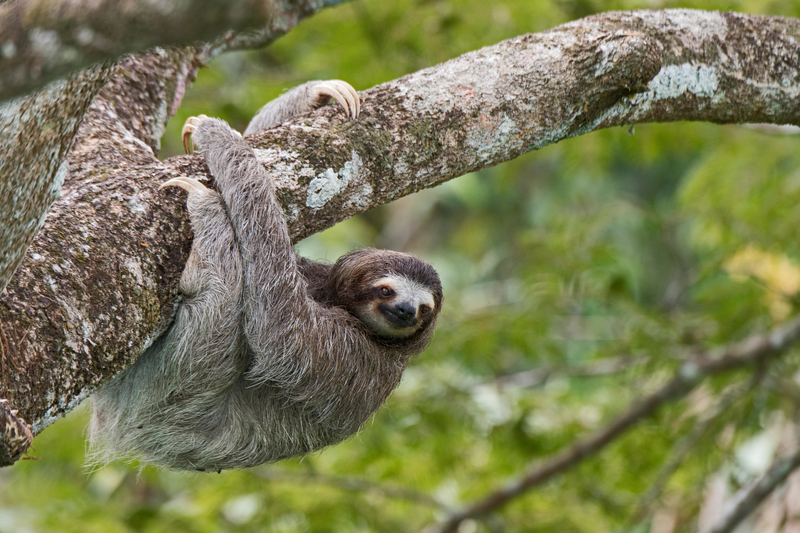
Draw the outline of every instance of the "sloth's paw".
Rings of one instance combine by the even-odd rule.
[[[187,119],[182,129],[182,140],[185,152],[190,154],[192,150],[191,136],[194,132],[196,128],[202,120],[208,118],[207,116],[201,114],[196,117],[192,116]],[[167,181],[162,187],[167,185]]]
[[[178,178],[173,178],[163,183],[159,188],[160,189],[171,186],[178,187],[188,192],[190,196],[194,194],[202,194],[207,192],[210,190],[196,179],[185,177],[176,177]]]
[[[310,88],[311,97],[317,106],[324,105],[330,97],[335,100],[344,108],[346,113],[349,117],[354,119],[358,117],[360,113],[360,101],[357,91],[349,84],[341,80],[330,80],[322,81]]]

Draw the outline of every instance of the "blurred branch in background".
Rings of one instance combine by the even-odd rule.
[[[669,457],[646,492],[641,496],[632,514],[631,521],[635,523],[641,520],[650,512],[655,501],[661,496],[667,483],[698,443],[707,433],[718,417],[750,390],[760,382],[763,377],[763,372],[756,372],[745,382],[731,385],[714,399],[714,403],[702,412],[688,434],[682,437],[673,448]]]
[[[760,479],[736,493],[726,506],[718,523],[708,530],[701,530],[701,533],[730,533],[747,517],[793,472],[800,466],[800,447],[797,447],[792,453],[775,461]]]
[[[689,361],[682,364],[673,379],[653,393],[637,401],[623,414],[592,436],[577,442],[564,451],[530,469],[526,474],[470,505],[453,513],[439,526],[433,530],[442,533],[456,532],[464,520],[484,516],[497,511],[532,488],[542,484],[600,451],[644,418],[651,416],[663,405],[684,396],[708,376],[754,364],[764,364],[771,358],[791,348],[800,336],[800,316],[784,325],[766,334],[757,334],[731,346],[708,353],[698,354]]]
[[[448,508],[440,501],[424,493],[407,488],[378,483],[362,478],[338,476],[315,472],[298,472],[265,466],[250,470],[258,477],[270,481],[303,484],[311,483],[328,486],[347,491],[377,494],[385,498],[400,499],[444,511]]]
[[[544,384],[553,376],[581,377],[596,377],[623,372],[646,364],[650,361],[650,357],[616,356],[590,362],[582,365],[568,366],[542,367],[524,371],[514,374],[498,377],[493,382],[498,388],[513,387],[524,388],[538,386]]]

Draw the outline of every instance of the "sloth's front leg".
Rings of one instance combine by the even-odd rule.
[[[350,119],[356,119],[360,113],[360,101],[357,91],[349,84],[341,80],[310,81],[289,91],[262,107],[245,130],[244,134],[249,135],[257,133],[278,125],[294,117],[311,111],[326,104],[332,99],[336,100],[344,109]]]

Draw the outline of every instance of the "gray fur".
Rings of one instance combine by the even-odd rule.
[[[246,142],[222,120],[203,118],[194,129],[193,138],[215,178],[219,193],[200,187],[188,193],[187,206],[194,233],[193,248],[179,284],[184,297],[172,327],[129,368],[95,394],[90,439],[94,462],[102,463],[121,456],[171,468],[208,471],[251,466],[308,453],[343,440],[354,433],[379,408],[399,382],[409,358],[422,350],[431,337],[442,298],[438,277],[429,265],[404,253],[359,249],[329,266],[296,257],[272,182]],[[350,302],[360,302],[367,282],[387,275],[406,276],[429,287],[437,306],[415,333],[403,339],[384,339],[369,329],[353,315]],[[289,92],[255,116],[247,131],[259,130],[312,108],[316,103],[302,100],[309,83]]]
[[[293,117],[310,112],[329,98],[324,98],[321,102],[313,96],[311,90],[320,81],[311,81],[289,90],[278,98],[265,104],[251,120],[243,135],[251,135],[276,126]]]

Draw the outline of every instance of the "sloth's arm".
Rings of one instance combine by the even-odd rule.
[[[282,209],[276,200],[273,182],[242,137],[219,118],[190,118],[184,131],[192,135],[195,144],[202,151],[228,211],[241,255],[243,274],[243,331],[253,355],[247,377],[256,382],[270,381],[284,388],[297,390],[297,386],[309,379],[336,371],[337,362],[346,357],[340,350],[367,356],[371,350],[367,337],[353,326],[353,319],[342,310],[325,308],[319,305],[309,296],[305,280],[299,268]],[[350,377],[340,376],[344,381]]]
[[[326,81],[311,81],[290,90],[263,106],[253,118],[246,129],[244,135],[254,134],[278,125],[291,118],[308,112],[327,103],[332,98],[340,103],[349,117],[356,118],[360,111],[360,103],[356,91],[347,83],[340,80],[328,80]]]

